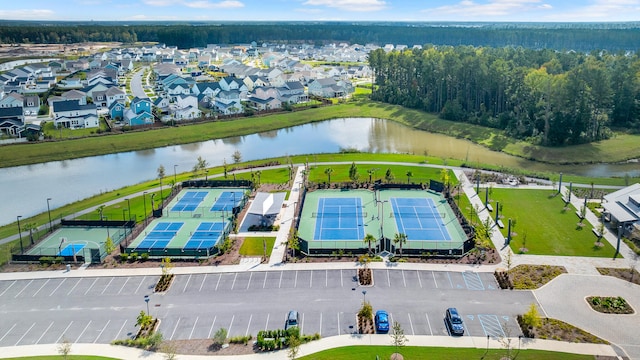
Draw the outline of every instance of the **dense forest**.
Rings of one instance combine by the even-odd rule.
[[[354,44],[402,44],[410,46],[428,44],[457,46],[462,45],[497,47],[513,46],[534,49],[550,49],[584,51],[602,49],[614,52],[621,50],[636,52],[640,43],[640,23],[583,23],[573,24],[551,23],[494,23],[349,23],[345,22],[305,23],[286,22],[278,23],[190,23],[130,23],[98,22],[70,23],[1,21],[0,26],[0,42],[5,44],[26,43],[74,43],[90,41],[113,41],[131,43],[138,41],[162,43],[180,48],[203,47],[209,44],[231,44],[256,42],[305,42],[315,44],[330,42],[348,42]]]
[[[609,128],[637,129],[639,124],[640,106],[640,57],[622,52],[614,54],[597,50],[588,54],[569,51],[537,50],[510,47],[496,48],[461,46],[428,46],[423,49],[386,52],[381,49],[369,53],[369,61],[374,71],[377,88],[371,96],[376,100],[437,113],[446,119],[477,124],[506,130],[510,135],[539,144],[555,146],[590,142],[606,138],[611,134]]]

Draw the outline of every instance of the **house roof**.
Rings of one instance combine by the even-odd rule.
[[[4,108],[0,108],[0,118],[14,117],[18,117],[19,118],[23,115],[23,111],[22,107],[6,107]]]
[[[271,215],[275,215],[279,213],[282,207],[286,194],[285,192],[269,193],[262,192],[258,192],[252,202],[250,207],[248,211],[249,214],[255,214],[263,216]]]
[[[640,219],[640,202],[636,201],[640,195],[640,184],[637,183],[604,196],[604,201],[603,206],[606,211],[619,222],[634,222]]]
[[[83,110],[96,110],[97,108],[95,104],[80,105],[77,100],[66,100],[64,101],[58,101],[53,103],[54,112],[64,111]]]

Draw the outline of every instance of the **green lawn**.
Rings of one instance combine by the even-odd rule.
[[[431,180],[442,181],[441,176],[441,169],[428,167],[418,167],[402,165],[387,165],[365,164],[359,164],[355,160],[359,177],[359,181],[369,181],[369,170],[375,170],[371,177],[371,181],[381,180],[386,183],[385,176],[387,169],[390,169],[394,178],[393,182],[400,183],[427,183]],[[330,174],[331,183],[342,182],[349,182],[349,170],[352,165],[322,165],[314,166],[310,163],[309,181],[314,182],[327,182],[329,177],[325,172],[328,167],[334,171]],[[452,184],[456,184],[457,180],[449,169],[449,179]],[[412,172],[411,178],[406,175],[408,171]]]
[[[519,253],[526,236],[526,242],[525,247],[529,250],[526,254],[545,255],[600,257],[613,257],[615,249],[604,240],[605,247],[594,247],[597,238],[592,231],[592,226],[585,221],[585,227],[578,227],[579,218],[576,214],[576,209],[570,205],[568,210],[564,210],[564,202],[560,196],[553,196],[554,192],[549,190],[493,189],[490,196],[495,212],[496,200],[503,206],[502,213],[505,217],[501,219],[506,227],[501,231],[506,238],[509,217],[516,220],[516,227],[511,231],[518,234],[512,238],[511,247],[515,253]],[[485,196],[482,190],[480,196]]]
[[[271,255],[272,249],[275,243],[276,237],[252,237],[248,238],[245,238],[242,245],[239,250],[240,255],[249,256],[264,256],[264,250],[263,239],[266,243],[266,247],[267,251],[266,256],[268,257]]]
[[[406,346],[401,348],[399,352],[403,355],[404,359],[410,360],[417,359],[462,360],[477,359],[498,360],[506,356],[508,352],[504,349],[490,349],[487,353],[484,349],[465,348],[421,347]],[[378,357],[382,360],[387,360],[395,351],[395,347],[391,346],[350,346],[348,347],[336,348],[305,356],[298,358],[301,360],[337,360],[368,359],[374,360]],[[533,350],[523,350],[518,353],[517,349],[511,351],[512,358],[517,354],[517,360],[536,360],[540,359],[551,360],[593,360],[594,356]]]

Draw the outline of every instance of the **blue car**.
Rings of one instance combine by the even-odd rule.
[[[375,322],[376,332],[379,333],[388,333],[389,329],[389,325],[388,314],[386,311],[382,310],[378,310],[375,315]]]
[[[450,330],[451,335],[457,335],[461,336],[464,335],[464,330],[463,321],[456,308],[448,308],[446,311],[445,318],[448,326]]]

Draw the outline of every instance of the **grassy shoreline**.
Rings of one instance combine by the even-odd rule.
[[[468,140],[492,150],[502,152],[517,157],[549,164],[582,164],[619,162],[640,157],[640,147],[635,146],[640,138],[638,135],[618,134],[611,139],[595,143],[553,148],[537,146],[508,137],[504,131],[465,123],[455,122],[439,119],[436,115],[393,105],[363,100],[357,102],[264,116],[258,116],[190,125],[133,131],[125,133],[46,142],[16,144],[0,146],[0,167],[9,167],[114,153],[132,151],[246,135],[343,117],[366,117],[383,118],[409,126],[416,129]]]

